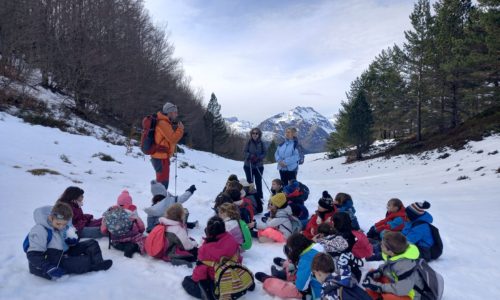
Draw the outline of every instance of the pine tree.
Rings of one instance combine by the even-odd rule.
[[[414,6],[414,10],[410,16],[411,22],[413,27],[413,31],[405,31],[405,35],[407,42],[403,45],[406,52],[407,71],[409,75],[410,83],[410,88],[413,97],[416,101],[416,137],[417,141],[422,141],[422,106],[428,96],[426,91],[427,83],[430,79],[429,77],[430,61],[429,57],[431,49],[431,42],[432,37],[431,30],[433,19],[431,15],[429,0],[419,0]]]
[[[347,133],[348,139],[356,148],[356,157],[358,160],[362,159],[362,153],[366,151],[372,142],[372,131],[373,119],[371,110],[366,98],[364,89],[361,89],[357,91],[356,97],[352,101],[347,112]]]
[[[213,92],[211,98],[207,106],[207,109],[204,117],[206,126],[209,130],[210,134],[211,152],[215,153],[216,149],[215,145],[223,145],[227,141],[229,134],[225,122],[220,113],[221,107],[217,100],[217,98]]]
[[[275,153],[277,148],[277,144],[275,140],[272,140],[269,146],[268,147],[265,159],[267,163],[275,163]]]

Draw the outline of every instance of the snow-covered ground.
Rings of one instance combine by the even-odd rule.
[[[106,238],[99,240],[105,258],[113,259],[114,265],[109,271],[67,276],[55,283],[29,274],[26,258],[21,246],[24,237],[34,224],[32,211],[39,206],[53,204],[67,186],[76,185],[85,190],[84,211],[99,216],[115,202],[122,189],[128,189],[144,220],[146,216],[141,209],[150,205],[149,181],[155,176],[147,158],[135,155],[139,150],[135,147],[132,154],[126,155],[126,147],[109,144],[95,138],[67,133],[57,129],[30,125],[8,114],[0,112],[0,135],[3,141],[0,150],[0,196],[3,212],[0,222],[0,299],[190,299],[181,286],[182,278],[193,271],[185,266],[176,267],[164,262],[137,255],[132,259],[124,258],[123,253],[109,248]],[[445,247],[443,257],[430,264],[445,277],[445,299],[497,299],[500,295],[500,263],[498,258],[500,218],[500,174],[496,173],[500,165],[500,136],[496,135],[479,142],[470,142],[463,151],[446,151],[451,155],[444,159],[438,159],[443,153],[431,152],[418,156],[399,156],[387,160],[382,158],[348,165],[342,164],[344,158],[326,160],[322,154],[308,155],[305,164],[300,167],[299,179],[310,187],[311,195],[306,205],[313,212],[322,191],[327,190],[333,195],[338,192],[349,192],[353,197],[361,227],[366,230],[376,221],[384,217],[387,199],[398,197],[407,205],[413,202],[427,200],[432,204],[430,211],[442,235]],[[184,154],[179,154],[177,173],[177,193],[181,193],[193,183],[198,189],[186,205],[190,212],[190,220],[198,219],[202,225],[212,215],[211,204],[231,173],[243,176],[242,163],[221,158],[212,154],[186,149]],[[282,256],[282,245],[262,245],[255,243],[252,249],[244,253],[244,262],[251,270],[268,272],[274,256]],[[259,283],[255,291],[246,295],[244,299],[270,299]],[[266,165],[264,175],[267,184],[278,175],[275,165]],[[35,176],[27,171],[41,168],[57,171],[60,175]],[[200,243],[204,226],[190,232]],[[115,161],[103,161],[94,155],[100,153],[109,154]],[[173,178],[170,191],[175,191]],[[369,262],[365,268],[378,264]],[[463,180],[456,180],[462,176],[468,176]]]

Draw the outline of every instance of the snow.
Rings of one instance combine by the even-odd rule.
[[[113,258],[114,265],[109,271],[66,276],[54,283],[29,274],[27,261],[21,246],[23,239],[33,225],[33,210],[39,206],[53,204],[67,186],[76,185],[85,190],[84,211],[99,216],[115,202],[122,189],[128,189],[144,221],[146,216],[142,209],[150,205],[149,181],[155,176],[148,159],[138,154],[138,147],[128,156],[126,147],[109,144],[90,136],[71,134],[57,129],[31,125],[0,111],[0,134],[4,141],[0,151],[0,198],[5,212],[0,221],[0,263],[0,299],[7,299],[138,299],[190,299],[181,286],[182,278],[193,271],[185,266],[175,267],[167,263],[136,254],[133,259],[125,258],[121,252],[108,248],[108,242],[105,238],[98,240],[105,258]],[[478,142],[470,142],[463,151],[445,150],[450,156],[444,159],[438,159],[444,152],[433,151],[416,156],[399,156],[388,159],[382,158],[346,165],[343,158],[327,160],[323,154],[306,155],[306,163],[300,166],[299,179],[310,187],[311,193],[306,205],[313,212],[323,189],[331,193],[346,192],[352,195],[361,227],[366,231],[376,221],[384,217],[386,202],[393,197],[399,198],[407,205],[413,202],[426,200],[432,203],[430,212],[434,217],[434,224],[440,229],[445,247],[443,256],[431,264],[445,279],[445,299],[495,299],[500,296],[500,265],[497,255],[500,244],[498,237],[500,205],[500,174],[496,173],[500,165],[500,147],[500,135],[494,135]],[[193,183],[198,189],[186,204],[190,212],[190,220],[199,220],[203,225],[212,214],[210,206],[230,174],[244,175],[241,162],[225,159],[212,154],[184,148],[186,153],[178,155],[177,184],[174,184],[175,163],[172,164],[170,192],[181,193]],[[254,272],[268,272],[274,256],[282,256],[282,244],[259,244],[255,242],[253,248],[244,253],[244,263]],[[259,282],[255,291],[247,294],[243,299],[270,299]],[[272,179],[279,177],[275,165],[265,165],[264,178],[269,186]],[[26,171],[36,168],[45,168],[57,171],[62,175],[35,176]],[[200,243],[204,225],[189,232]],[[110,162],[103,161],[93,155],[102,152],[116,159]],[[365,270],[379,263],[366,263]],[[67,156],[69,162],[63,162],[61,155]],[[468,176],[466,180],[456,180],[461,176]]]

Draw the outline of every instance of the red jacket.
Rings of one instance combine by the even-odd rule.
[[[101,225],[101,219],[94,220],[93,215],[89,214],[84,214],[81,208],[78,204],[74,203],[71,203],[72,213],[73,211],[72,223],[73,225],[77,230],[79,232],[85,227],[97,227]]]
[[[234,238],[230,233],[226,232],[217,236],[217,241],[208,243],[205,241],[201,246],[198,251],[198,261],[212,261],[219,262],[222,257],[227,257],[229,258],[237,254],[239,263],[243,260],[239,253],[240,245]],[[208,266],[204,264],[197,264],[193,271],[192,279],[196,282],[209,279],[214,280],[215,276],[215,271],[213,267]]]
[[[335,212],[335,209],[331,212],[325,213],[325,215],[324,220],[320,218],[317,212],[314,214],[308,222],[305,229],[303,231],[303,235],[307,238],[311,240],[318,232],[318,228],[320,224],[325,223],[329,223],[333,224],[333,216]]]
[[[383,219],[375,223],[375,228],[378,233],[382,232],[383,230],[400,231],[404,228],[405,223],[407,220],[405,209],[404,205],[398,212],[392,213],[387,212],[386,214],[386,218]],[[395,220],[393,219],[399,218],[397,217],[401,218],[401,224],[395,227],[391,228],[391,225],[387,223]]]

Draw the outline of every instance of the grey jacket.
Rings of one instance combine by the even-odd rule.
[[[290,206],[286,206],[286,207],[282,209],[278,209],[274,218],[269,217],[265,223],[257,223],[257,229],[264,229],[270,227],[277,229],[287,238],[292,234],[292,224],[289,217],[293,215],[292,211]]]
[[[382,271],[383,275],[389,279],[390,283],[380,285],[383,293],[391,293],[400,296],[408,295],[413,288],[419,282],[417,282],[420,278],[414,270],[419,256],[419,252],[417,247],[411,244],[410,244],[408,248],[404,253],[392,258],[389,258],[384,264],[380,265],[378,269]],[[420,296],[416,292],[414,300],[419,300]]]
[[[165,212],[172,204],[177,203],[183,203],[185,202],[191,197],[192,193],[188,191],[186,191],[186,192],[179,196],[173,196],[172,194],[168,193],[168,195],[164,199],[152,206],[144,209],[144,210],[148,216],[149,217],[160,217],[164,216]]]
[[[45,206],[35,209],[33,214],[36,225],[30,230],[28,238],[29,238],[29,247],[27,252],[36,251],[45,252],[49,248],[65,251],[69,248],[64,241],[66,237],[66,232],[71,225],[68,225],[65,230],[61,231],[57,230],[49,223],[48,218],[52,209],[52,206]],[[52,238],[47,245],[47,239],[48,233],[47,229],[52,231]]]

